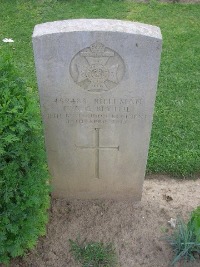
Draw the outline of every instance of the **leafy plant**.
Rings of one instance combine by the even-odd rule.
[[[168,236],[166,239],[172,247],[175,254],[174,258],[171,265],[175,265],[178,261],[182,260],[186,262],[187,261],[192,261],[196,259],[196,256],[200,254],[200,243],[197,237],[195,227],[195,226],[192,219],[186,224],[181,218],[177,218],[177,228],[173,234],[172,236]]]
[[[0,59],[0,134],[1,138],[0,147],[0,262],[4,263],[8,263],[10,258],[23,255],[27,250],[32,248],[36,243],[38,236],[45,234],[45,225],[47,221],[47,209],[49,205],[49,197],[48,174],[45,162],[43,144],[40,126],[39,117],[37,113],[38,108],[34,97],[30,90],[28,90],[23,80],[19,77],[18,72],[14,66],[10,57],[4,52]],[[5,51],[2,48],[1,52]]]
[[[115,251],[112,244],[109,244],[111,243],[105,245],[101,242],[90,242],[88,243],[84,242],[80,243],[78,240],[74,241],[73,240],[69,240],[71,249],[70,252],[72,252],[73,256],[74,256],[75,260],[82,264],[82,267],[112,267],[116,266],[116,258]]]
[[[194,228],[194,232],[196,236],[199,243],[200,243],[200,206],[196,208],[192,213],[191,219],[191,223],[192,223]]]

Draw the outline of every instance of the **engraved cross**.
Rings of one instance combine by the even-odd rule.
[[[103,150],[107,150],[114,149],[119,151],[119,146],[115,147],[109,146],[108,147],[104,146],[100,146],[100,128],[96,128],[94,129],[95,131],[95,145],[93,146],[78,146],[76,145],[77,148],[84,149],[94,149],[95,153],[95,177],[99,179],[100,177],[99,173],[100,169],[99,156],[100,150],[105,149]]]

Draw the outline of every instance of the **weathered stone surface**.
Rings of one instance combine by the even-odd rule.
[[[53,178],[54,195],[58,197],[87,199],[94,198],[132,198],[137,200],[141,199],[143,181],[145,172],[158,76],[162,38],[159,28],[150,25],[116,20],[91,20],[81,19],[53,22],[36,25],[33,35],[33,42],[36,68],[44,126],[49,168]]]

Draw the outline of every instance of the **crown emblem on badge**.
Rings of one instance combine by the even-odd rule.
[[[102,44],[97,42],[93,44],[90,46],[90,48],[91,52],[95,54],[96,55],[100,55],[98,56],[102,55],[102,54],[105,50],[105,46]]]

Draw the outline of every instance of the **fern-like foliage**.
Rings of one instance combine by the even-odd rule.
[[[5,55],[0,57],[0,262],[5,263],[9,262],[10,258],[23,255],[27,250],[32,248],[36,243],[38,236],[45,234],[45,225],[47,221],[47,209],[49,205],[49,187],[47,181],[49,177],[47,170],[45,161],[42,137],[37,103],[32,93],[26,89],[26,85],[20,77],[9,56]]]

